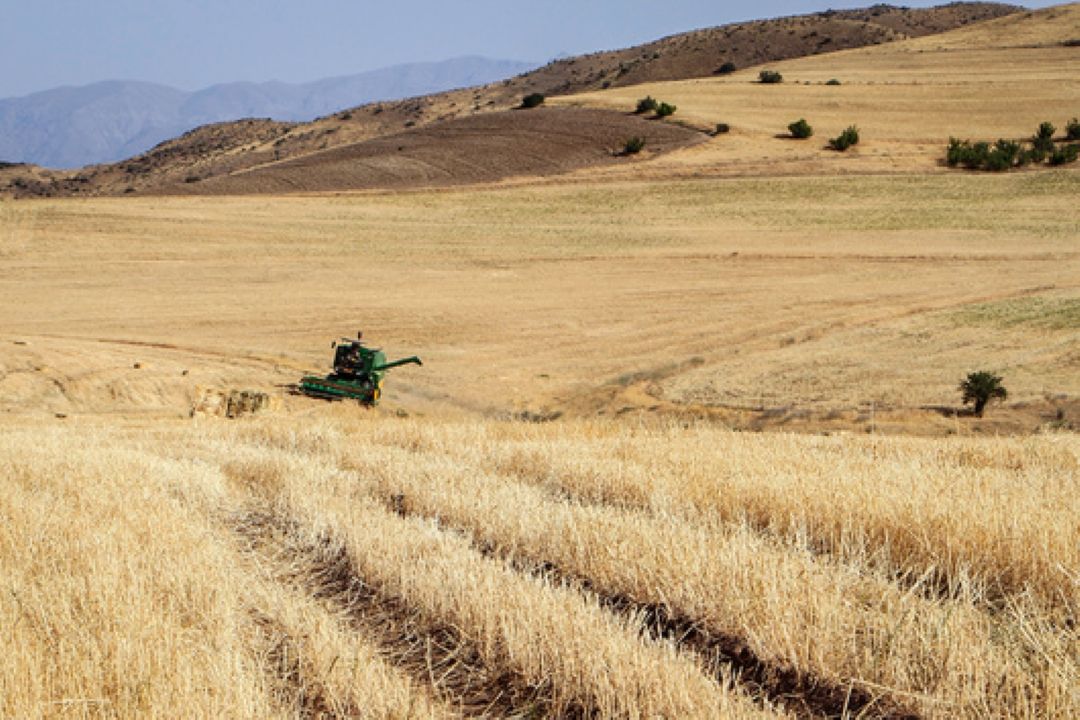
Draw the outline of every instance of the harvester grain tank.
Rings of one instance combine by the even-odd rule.
[[[385,371],[408,364],[422,365],[421,360],[415,356],[389,362],[382,350],[365,346],[361,340],[362,334],[355,340],[345,338],[335,343],[334,372],[324,377],[306,376],[302,378],[299,387],[301,392],[310,396],[330,400],[354,399],[365,405],[376,405],[381,397]]]

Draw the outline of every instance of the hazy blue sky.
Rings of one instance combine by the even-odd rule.
[[[106,79],[134,79],[158,82],[186,89],[237,80],[306,81],[413,61],[439,60],[469,54],[508,59],[546,61],[561,53],[575,54],[627,46],[685,30],[740,20],[873,4],[871,0],[766,0],[723,2],[712,0],[423,0],[388,2],[351,0],[0,0],[0,97],[20,95],[61,85],[80,85]],[[908,5],[927,6],[937,3],[909,1]],[[1048,6],[1054,2],[1028,2],[1029,6]]]

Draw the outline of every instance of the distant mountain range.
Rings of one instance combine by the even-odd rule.
[[[465,57],[442,62],[399,65],[354,75],[330,78],[304,84],[240,82],[221,84],[191,93],[152,83],[129,81],[108,81],[81,87],[63,87],[22,97],[0,100],[0,161],[25,162],[60,169],[117,161],[146,151],[158,143],[205,124],[251,117],[266,117],[286,121],[307,121],[347,108],[378,101],[394,100],[489,83],[535,69],[536,63]]]

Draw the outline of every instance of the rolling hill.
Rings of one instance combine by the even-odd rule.
[[[559,60],[531,72],[498,83],[354,108],[307,124],[257,122],[258,132],[250,120],[202,127],[129,160],[67,173],[50,172],[30,166],[0,171],[0,192],[17,196],[48,196],[114,194],[165,190],[182,186],[190,178],[211,178],[457,118],[510,110],[528,93],[559,95],[618,89],[649,82],[713,76],[728,61],[738,68],[925,36],[1019,12],[1019,7],[994,3],[955,3],[935,8],[913,9],[879,5],[860,10],[830,11],[810,15],[742,23],[676,35],[643,46]]]

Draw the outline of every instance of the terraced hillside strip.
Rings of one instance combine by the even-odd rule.
[[[727,122],[731,131],[692,151],[659,159],[637,177],[764,176],[927,173],[947,171],[943,161],[947,140],[954,135],[990,140],[1030,138],[1038,125],[1049,119],[1059,127],[1076,115],[1080,82],[1080,53],[1065,43],[1080,33],[1080,3],[1012,15],[936,35],[771,63],[767,68],[783,76],[782,84],[766,85],[757,82],[760,68],[746,68],[724,76],[652,83],[552,98],[550,104],[629,109],[646,94],[677,105],[680,120],[706,129]],[[852,151],[837,154],[824,141],[855,124],[863,140]],[[784,130],[796,118],[805,118],[821,139],[793,144]],[[1011,113],[1001,113],[996,98],[1009,97],[1013,104]],[[604,170],[609,180],[618,173]]]
[[[181,194],[251,194],[438,187],[495,182],[506,178],[547,176],[598,165],[632,162],[619,154],[628,137],[644,137],[650,154],[659,154],[706,141],[705,134],[671,123],[644,119],[631,114],[575,108],[543,108],[484,115],[445,122],[318,153],[221,178],[172,186],[165,192]]]

